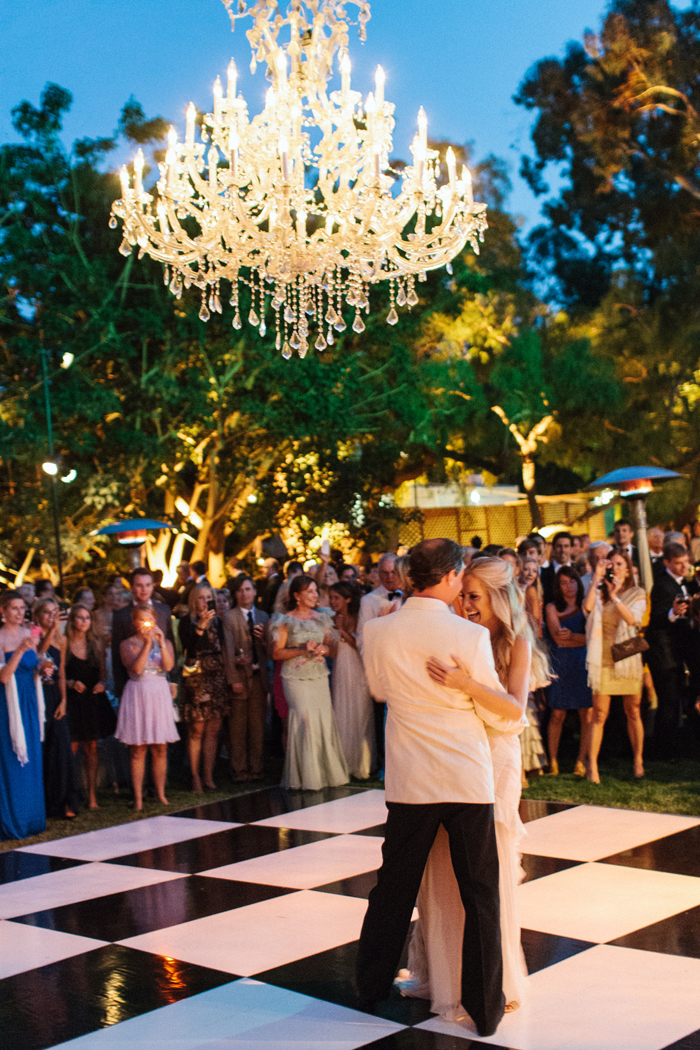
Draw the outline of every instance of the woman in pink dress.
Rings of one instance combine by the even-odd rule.
[[[151,749],[153,778],[158,800],[163,805],[169,804],[165,794],[167,762],[167,744],[180,740],[174,718],[172,697],[167,675],[174,665],[174,653],[172,644],[166,640],[156,622],[152,606],[138,603],[132,610],[132,621],[137,633],[120,644],[120,655],[129,675],[120,703],[116,737],[130,748],[131,773],[134,796],[134,809],[139,811],[143,809],[142,792],[147,747]]]

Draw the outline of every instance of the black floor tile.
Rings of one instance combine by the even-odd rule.
[[[539,800],[522,799],[520,803],[520,815],[521,819],[524,823],[550,815],[554,813],[573,808],[575,808],[574,804],[563,803]]]
[[[255,975],[255,979],[301,993],[305,995],[354,1009],[361,1009],[361,1004],[354,990],[354,980],[358,942],[351,942],[333,949]],[[404,997],[394,988],[390,999],[378,1005],[376,1015],[400,1024],[413,1025],[428,1019],[431,1015],[427,1000]],[[401,965],[406,965],[403,958]]]
[[[26,924],[105,941],[118,941],[294,892],[290,889],[194,875],[93,899],[23,916],[12,920]]]
[[[84,861],[65,858],[53,857],[31,853],[24,853],[17,850],[0,852],[0,885],[73,867],[85,863]]]
[[[528,854],[523,854],[521,860],[522,866],[525,872],[525,876],[522,882],[527,882],[577,866],[583,862],[541,856]]]
[[[526,929],[521,930],[521,940],[529,974],[539,971],[596,946],[593,943]]]
[[[192,874],[332,837],[330,833],[262,826],[243,825],[239,827],[192,839],[143,851],[114,859],[110,863]]]
[[[386,824],[379,825],[353,832],[353,834],[356,834],[368,836],[385,837],[386,831]]]
[[[677,914],[612,941],[613,945],[663,953],[700,958],[700,906]]]
[[[662,1049],[664,1050],[700,1050],[700,1029],[684,1037],[680,1040]]]
[[[480,1041],[462,1037],[437,1033],[418,1028],[406,1028],[401,1031],[394,1033],[379,1040],[363,1045],[362,1050],[471,1050],[481,1050],[485,1047],[489,1050],[507,1050],[507,1048],[490,1043],[486,1044]]]
[[[292,791],[276,786],[234,796],[229,799],[208,803],[172,814],[172,816],[235,822],[235,823],[251,823],[359,793],[366,789],[348,786],[335,788],[326,788],[319,791]]]
[[[616,854],[599,862],[700,877],[700,825],[682,831]]]
[[[233,981],[235,977],[229,974],[116,945],[109,945],[84,954],[10,977],[0,981],[0,1046],[9,1050],[41,1050]]]
[[[373,889],[377,881],[377,872],[373,871],[364,873],[337,881],[320,887],[314,887],[315,890],[360,898],[368,899],[370,891]]]

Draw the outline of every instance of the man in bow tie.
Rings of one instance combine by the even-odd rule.
[[[265,715],[270,687],[268,660],[268,627],[269,615],[255,606],[256,588],[250,577],[241,574],[234,580],[233,595],[236,607],[225,613],[223,620],[227,673],[233,692],[232,710],[229,719],[231,764],[234,781],[260,780],[262,776]]]

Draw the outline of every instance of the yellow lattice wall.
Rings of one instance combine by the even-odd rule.
[[[410,547],[421,540],[441,537],[450,538],[463,545],[468,545],[474,535],[479,535],[483,544],[495,544],[512,547],[517,537],[525,535],[531,531],[531,519],[529,509],[526,504],[509,505],[457,507],[422,511],[422,520],[410,522],[399,528],[399,544]],[[582,514],[584,507],[581,503],[557,502],[545,502],[540,505],[544,525],[570,521]],[[589,533],[592,541],[606,539],[604,515],[602,511],[568,527],[573,534]]]

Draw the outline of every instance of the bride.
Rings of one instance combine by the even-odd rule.
[[[464,912],[451,864],[447,834],[441,826],[433,846],[418,895],[419,921],[415,927],[409,951],[410,975],[402,971],[398,982],[404,994],[431,999],[431,1010],[454,1022],[467,1016],[461,1004],[461,945]],[[465,571],[462,589],[464,616],[489,629],[497,674],[511,701],[524,713],[532,684],[548,680],[547,660],[538,646],[509,563],[497,558],[480,558]],[[521,752],[518,736],[525,724],[517,722],[511,732],[501,732],[486,724],[494,771],[496,836],[500,871],[501,932],[503,959],[503,988],[507,1011],[517,1009],[526,999],[527,973],[520,943],[520,922],[517,887],[522,875],[518,847],[522,829],[518,808],[521,791]],[[436,682],[467,693],[483,708],[496,714],[504,696],[472,680],[461,662],[451,668],[432,658],[428,663],[428,672]]]

